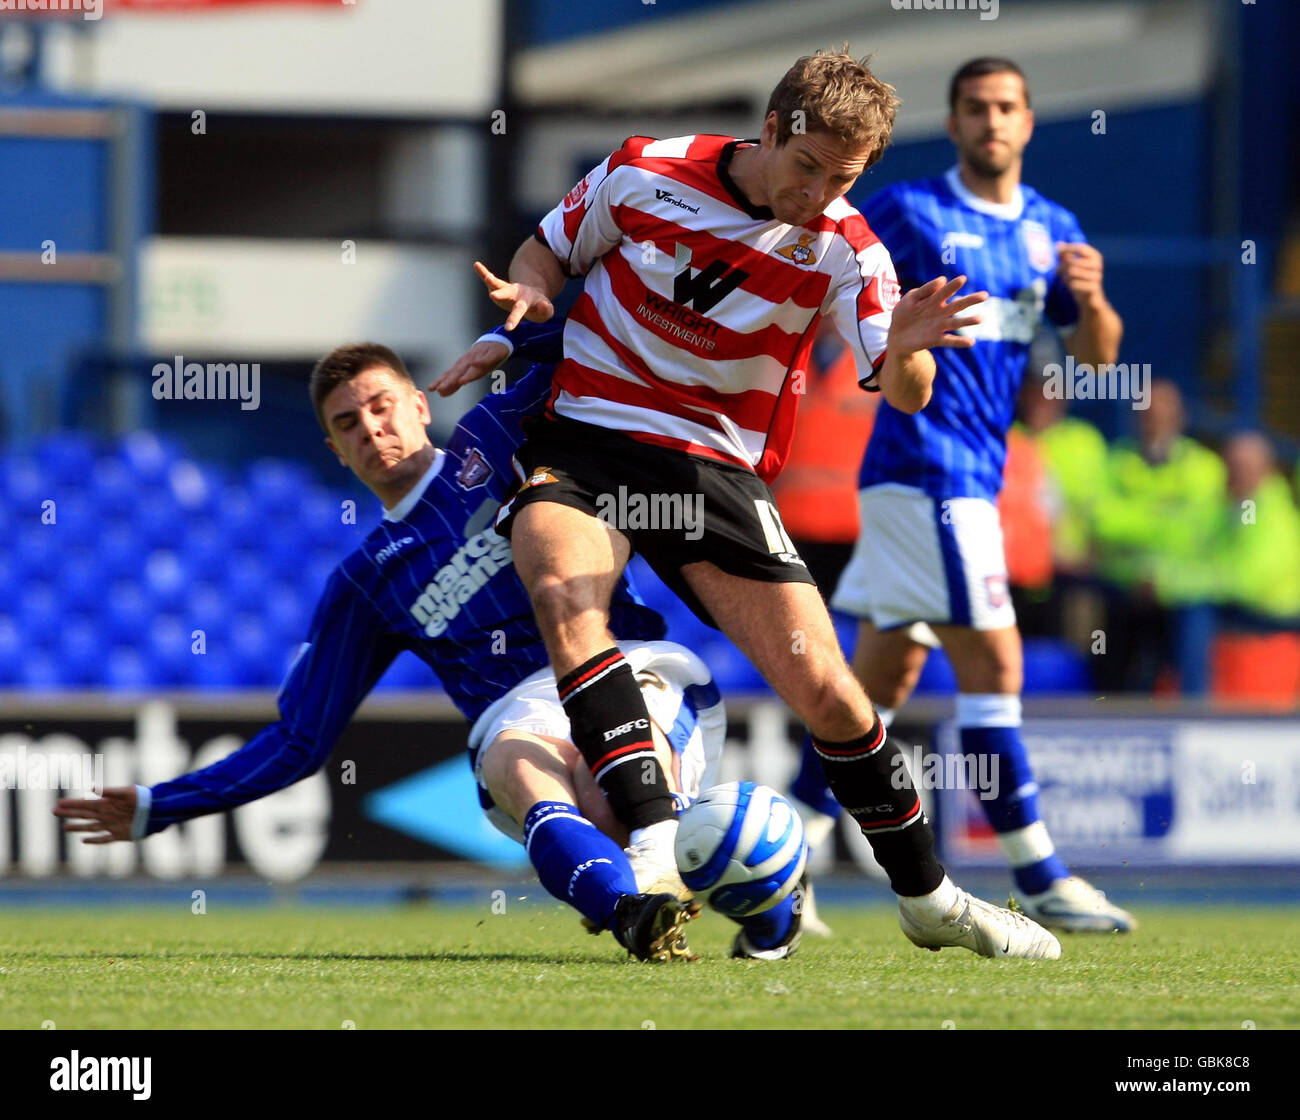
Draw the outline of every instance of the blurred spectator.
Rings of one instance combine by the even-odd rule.
[[[1013,547],[1025,550],[1024,564],[1029,564],[1032,547],[1049,552],[1050,570],[1048,583],[1032,582],[1032,568],[1019,578],[1013,566],[1011,576],[1022,632],[1046,636],[1067,636],[1086,649],[1091,645],[1091,633],[1100,623],[1101,609],[1093,586],[1094,564],[1092,523],[1097,505],[1106,487],[1108,449],[1102,434],[1088,422],[1067,416],[1068,401],[1046,396],[1041,379],[1027,377],[1018,403],[1021,422],[1014,427],[1008,442],[1006,485],[1000,504],[1004,511],[1004,533],[1007,537],[1009,566]],[[1007,501],[1029,475],[1031,458],[1041,469],[1041,481],[1035,492],[1039,514],[1019,528],[1006,522]],[[1026,538],[1023,544],[1012,545],[1016,537]]]
[[[997,501],[1003,535],[1008,576],[1021,634],[1038,635],[1056,631],[1050,606],[1054,569],[1052,542],[1052,520],[1057,506],[1054,487],[1038,445],[1023,427],[1016,425],[1008,431],[1003,488]]]
[[[822,335],[809,359],[805,389],[799,407],[791,450],[784,469],[772,487],[783,524],[825,598],[829,598],[852,552],[859,530],[858,493],[859,468],[872,427],[879,394],[862,391],[852,355],[835,337]]]
[[[1170,380],[1152,382],[1149,408],[1138,413],[1138,440],[1118,442],[1109,453],[1108,487],[1096,503],[1094,522],[1098,552],[1098,569],[1107,591],[1106,656],[1099,658],[1099,685],[1107,689],[1152,690],[1162,668],[1173,667],[1184,694],[1203,694],[1208,686],[1208,633],[1212,633],[1216,574],[1212,553],[1221,528],[1226,472],[1220,457],[1184,434],[1186,421],[1181,394]]]
[[[1227,472],[1227,504],[1221,535],[1214,555],[1225,624],[1246,629],[1292,629],[1300,619],[1300,515],[1286,478],[1278,472],[1273,448],[1265,436],[1257,432],[1243,432],[1231,438],[1222,450]]]

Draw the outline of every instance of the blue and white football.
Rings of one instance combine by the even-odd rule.
[[[736,919],[763,912],[784,899],[796,885],[805,868],[807,850],[801,818],[787,800],[771,788],[749,781],[738,781],[709,788],[680,815],[675,845],[677,866],[687,888],[718,911]]]

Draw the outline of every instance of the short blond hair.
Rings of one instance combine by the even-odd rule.
[[[870,150],[866,168],[881,158],[890,140],[896,111],[900,103],[893,87],[877,78],[869,69],[870,55],[858,60],[852,57],[846,42],[839,51],[821,51],[799,58],[782,78],[768,100],[767,114],[777,113],[777,145],[782,146],[797,132],[826,132],[849,148]]]

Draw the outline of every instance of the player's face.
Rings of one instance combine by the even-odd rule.
[[[427,401],[413,383],[385,367],[375,367],[336,387],[324,400],[322,409],[329,431],[328,446],[368,487],[386,488],[402,480],[413,468],[409,462],[414,455],[429,444],[426,428],[430,418]]]
[[[1026,101],[1024,82],[1018,74],[998,73],[963,80],[960,84],[954,112],[948,118],[949,134],[963,162],[982,177],[996,178],[1018,164],[1033,131],[1033,114]]]
[[[792,135],[783,146],[776,146],[776,113],[772,112],[765,122],[762,139],[766,159],[764,181],[767,204],[778,220],[791,225],[802,225],[812,222],[836,199],[844,195],[861,174],[871,154],[870,149],[851,149],[824,131]]]

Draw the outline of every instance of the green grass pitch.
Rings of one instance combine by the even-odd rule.
[[[1067,936],[1060,962],[989,961],[954,948],[935,953],[914,949],[899,933],[894,912],[883,907],[825,910],[837,936],[830,940],[807,938],[794,960],[776,963],[729,961],[730,923],[708,912],[689,927],[700,962],[660,967],[629,962],[607,933],[595,938],[580,930],[575,914],[557,904],[511,898],[503,916],[472,906],[360,910],[273,908],[195,915],[159,909],[78,911],[17,909],[0,916],[0,1028],[219,1028],[478,1028],[943,1028],[1239,1028],[1249,1019],[1260,1029],[1300,1027],[1300,949],[1294,908],[1142,910],[1143,928],[1131,936]]]

